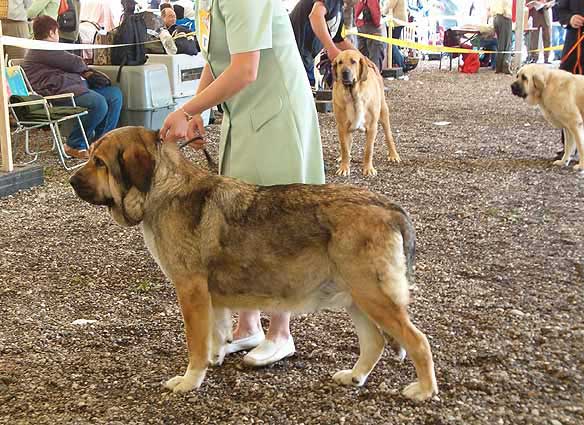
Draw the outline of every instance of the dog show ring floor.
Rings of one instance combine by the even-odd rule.
[[[437,62],[422,62],[404,81],[386,81],[391,123],[402,163],[388,163],[382,132],[378,132],[374,161],[378,176],[364,179],[360,172],[364,135],[355,137],[351,177],[336,177],[338,138],[333,114],[319,114],[328,182],[361,186],[386,195],[410,213],[417,232],[417,267],[410,308],[412,321],[430,338],[440,394],[421,404],[404,399],[400,391],[416,377],[410,359],[400,363],[388,347],[363,388],[340,387],[331,380],[334,372],[351,367],[358,357],[358,339],[347,314],[339,310],[293,316],[291,327],[297,354],[267,369],[244,368],[241,353],[228,356],[222,367],[210,369],[200,390],[179,396],[163,389],[162,382],[184,371],[187,361],[182,320],[174,291],[145,248],[139,228],[120,228],[103,209],[78,200],[68,183],[68,176],[51,152],[41,155],[40,163],[45,167],[45,185],[0,199],[0,424],[287,424],[574,425],[584,424],[584,177],[569,168],[554,167],[551,160],[560,146],[560,132],[546,123],[541,113],[510,93],[513,77],[482,69],[474,76],[438,69]],[[209,152],[217,159],[219,126],[209,127]],[[50,137],[41,131],[32,138],[43,146]],[[186,153],[202,166],[207,166],[201,153]],[[17,141],[16,160],[25,159],[18,150],[23,138]]]

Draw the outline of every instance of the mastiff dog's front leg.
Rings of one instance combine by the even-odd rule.
[[[214,307],[213,310],[212,330],[211,328],[212,336],[212,343],[210,359],[210,366],[219,366],[223,363],[227,348],[227,345],[232,342],[232,329],[231,310],[220,307]]]
[[[204,379],[209,359],[209,355],[211,315],[211,302],[207,287],[206,277],[197,276],[187,279],[173,280],[184,321],[188,352],[189,362],[185,375],[175,377],[167,381],[165,386],[175,392],[183,393],[199,387]]]

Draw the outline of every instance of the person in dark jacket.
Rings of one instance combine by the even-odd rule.
[[[289,14],[297,45],[311,86],[315,86],[314,67],[314,59],[324,47],[331,62],[342,50],[355,49],[348,39],[344,38],[342,34],[343,25],[343,0],[300,0]]]
[[[68,93],[74,93],[76,105],[88,108],[88,114],[82,117],[82,122],[88,138],[91,142],[107,132],[117,127],[122,105],[122,94],[119,88],[112,86],[101,88],[90,89],[86,81],[81,75],[90,69],[80,57],[65,51],[29,50],[25,57],[23,68],[33,88],[39,95],[46,96]],[[54,42],[59,42],[58,22],[49,16],[42,16],[35,19],[33,23],[34,39]],[[84,159],[88,157],[81,129],[76,123],[67,139],[67,143],[64,148],[66,153],[71,156]]]
[[[582,74],[584,67],[584,54],[580,54],[580,62],[577,61],[578,58],[577,49],[584,49],[584,43],[580,41],[580,46],[575,48],[569,56],[568,54],[578,41],[581,35],[584,34],[584,0],[559,0],[557,7],[557,12],[560,24],[566,27],[566,32],[564,45],[562,53],[562,60],[560,64],[560,68],[569,72],[574,73]],[[556,154],[556,159],[560,159],[563,155],[563,149]],[[562,144],[564,141],[564,134],[562,131]]]
[[[579,39],[578,35],[579,31],[584,33],[584,0],[560,0],[557,5],[557,11],[560,24],[566,27],[566,35],[562,55],[563,59]],[[578,70],[576,66],[577,56],[577,48],[565,59],[561,63],[559,68],[573,73]],[[584,67],[584,55],[580,55],[580,66]],[[580,42],[580,49],[584,48],[584,43]]]

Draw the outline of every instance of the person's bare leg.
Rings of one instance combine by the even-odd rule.
[[[269,328],[266,339],[244,357],[244,363],[257,367],[266,366],[274,363],[292,355],[295,353],[295,346],[289,329],[291,313],[277,313],[271,315]]]
[[[235,330],[233,333],[233,339],[236,340],[250,336],[256,334],[262,330],[260,318],[260,312],[257,310],[253,311],[240,311],[238,317],[238,322]]]
[[[281,341],[283,342],[287,341],[290,337],[290,323],[291,313],[274,313],[270,315],[270,323],[266,339],[277,343]]]

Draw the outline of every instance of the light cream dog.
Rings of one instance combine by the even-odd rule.
[[[95,143],[88,162],[71,177],[70,181],[78,196],[89,203],[108,206],[112,217],[123,226],[141,226],[147,247],[163,271],[175,286],[185,325],[189,362],[186,373],[171,379],[165,384],[175,392],[185,392],[201,386],[209,363],[217,365],[222,363],[231,333],[231,309],[262,309],[268,311],[309,311],[333,307],[345,307],[352,317],[359,338],[360,356],[354,368],[337,372],[333,378],[338,384],[362,386],[384,351],[384,332],[403,346],[415,366],[418,379],[404,390],[405,397],[417,400],[427,399],[437,392],[432,355],[427,339],[410,321],[407,310],[415,257],[415,232],[408,215],[385,197],[362,189],[345,185],[286,185],[261,187],[209,173],[186,160],[174,144],[157,142],[158,133],[137,127],[125,127],[111,132]]]
[[[522,67],[518,72],[516,81],[511,84],[512,94],[525,99],[528,104],[539,106],[545,118],[552,126],[564,129],[565,133],[565,141],[564,154],[561,159],[554,162],[554,164],[567,166],[576,147],[580,158],[578,164],[574,166],[574,170],[584,170],[584,76],[572,74],[566,71],[549,68],[543,65],[530,64]]]
[[[376,66],[359,52],[354,50],[347,50],[340,53],[333,62],[333,106],[339,137],[341,154],[339,159],[340,164],[336,174],[346,176],[350,174],[350,166],[352,139],[352,133],[356,131],[364,131],[366,135],[366,144],[362,164],[364,176],[375,176],[377,172],[372,161],[378,121],[382,124],[389,153],[389,160],[393,162],[400,162],[392,134],[389,117],[389,109],[385,100],[383,80]]]

